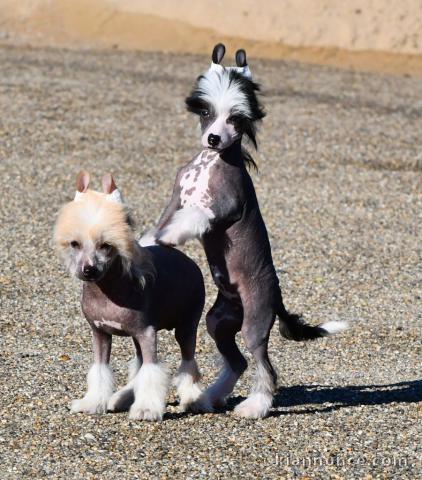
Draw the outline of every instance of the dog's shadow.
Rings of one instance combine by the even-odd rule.
[[[392,403],[416,403],[422,401],[422,380],[415,380],[383,385],[364,385],[335,387],[327,385],[302,385],[279,388],[274,398],[273,405],[269,417],[276,417],[286,415],[310,414],[334,411],[347,407],[379,405],[384,405]],[[238,396],[229,399],[225,408],[217,410],[216,413],[227,413],[235,408],[246,397]]]
[[[293,414],[311,414],[319,412],[328,412],[347,407],[381,405],[393,403],[416,403],[422,401],[422,380],[415,380],[383,385],[364,385],[335,387],[327,385],[303,385],[279,388],[274,398],[273,409],[269,416],[277,416]],[[232,408],[244,398],[238,397],[232,399]]]
[[[422,401],[422,380],[415,380],[383,385],[364,385],[335,387],[327,385],[306,385],[283,387],[278,390],[274,398],[273,408],[268,416],[273,417],[285,415],[309,414],[335,411],[347,407],[379,405],[384,405],[392,403],[416,403]],[[223,408],[217,409],[215,413],[229,413],[246,397],[238,396],[229,398],[227,405]],[[176,420],[193,414],[189,412],[167,412],[164,417],[165,420]],[[120,411],[127,410],[133,401],[133,393],[127,397],[128,402]],[[177,402],[172,402],[170,406],[177,407]]]

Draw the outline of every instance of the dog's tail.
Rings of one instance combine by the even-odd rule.
[[[279,325],[280,334],[287,339],[297,341],[313,340],[317,338],[323,337],[338,333],[348,328],[347,322],[341,321],[331,321],[318,325],[311,325],[306,323],[300,315],[290,313],[286,310],[282,301],[280,301],[280,305],[278,309],[277,314],[280,320]]]

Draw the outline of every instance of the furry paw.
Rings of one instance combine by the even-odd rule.
[[[108,411],[117,412],[127,411],[134,402],[134,392],[132,388],[122,388],[122,389],[114,393],[108,402],[107,409]]]
[[[184,412],[201,413],[212,413],[214,410],[213,406],[208,396],[202,394],[195,400],[191,400],[190,402],[180,403],[180,411]]]
[[[138,242],[141,247],[145,247],[155,245],[157,245],[157,241],[155,237],[155,232],[154,230],[150,230],[143,235]]]
[[[169,224],[161,231],[157,235],[157,239],[159,243],[172,246],[179,245],[183,245],[186,241],[197,238],[201,238],[204,233],[210,229],[210,220],[206,213],[200,208],[196,206],[191,207],[185,207],[180,209],[175,212]]]
[[[133,404],[129,412],[129,418],[133,420],[159,421],[161,421],[163,417],[164,412],[160,409],[147,408]]]
[[[71,403],[70,410],[74,413],[102,414],[107,412],[107,403],[105,402],[95,401],[97,400],[84,397],[85,398],[74,400]]]
[[[163,229],[158,235],[156,240],[159,245],[169,246],[173,247],[179,244],[180,244],[180,239],[177,233],[168,228]]]
[[[250,395],[247,399],[243,401],[238,405],[236,407],[234,411],[235,415],[245,418],[257,419],[262,418],[268,415],[270,408],[272,404],[272,397],[261,393],[255,393]]]

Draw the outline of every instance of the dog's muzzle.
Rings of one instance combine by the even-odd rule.
[[[214,148],[217,147],[220,142],[221,138],[219,135],[209,134],[208,138],[208,142],[209,146]]]
[[[99,276],[99,270],[94,266],[89,265],[85,265],[82,270],[82,274],[84,279],[88,281],[91,281],[96,280]]]

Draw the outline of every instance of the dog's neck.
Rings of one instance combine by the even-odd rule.
[[[225,149],[219,152],[219,155],[222,160],[227,163],[234,166],[239,166],[243,165],[243,158],[241,144],[241,139],[235,140],[235,142]]]

